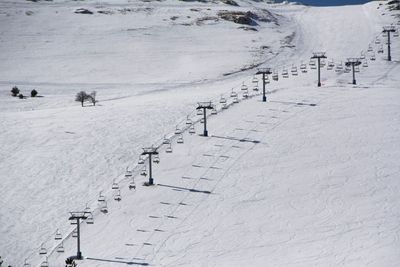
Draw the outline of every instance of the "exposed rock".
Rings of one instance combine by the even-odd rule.
[[[253,13],[249,11],[248,12],[236,11],[228,11],[225,10],[218,12],[218,16],[222,19],[236,23],[245,25],[254,26],[258,25],[256,21],[252,18],[257,17],[254,13]]]
[[[244,26],[241,26],[239,27],[238,28],[238,29],[242,29],[246,31],[257,31],[255,32],[259,31],[255,28],[253,27]]]
[[[221,0],[222,3],[234,6],[240,6],[233,0]]]
[[[87,9],[82,8],[78,8],[80,9],[75,10],[75,13],[80,14],[93,14],[93,12]]]

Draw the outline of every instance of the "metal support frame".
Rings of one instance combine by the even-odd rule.
[[[258,75],[262,74],[263,86],[263,94],[262,101],[265,102],[266,102],[267,98],[266,97],[266,92],[265,87],[266,83],[265,82],[265,75],[272,74],[271,70],[269,69],[271,68],[261,68],[263,69],[259,69],[257,73],[255,74]]]
[[[388,51],[388,61],[391,61],[391,48],[390,44],[391,46],[390,34],[391,32],[395,32],[396,30],[394,26],[385,26],[383,29],[383,33],[387,33],[388,41],[387,39]]]
[[[353,82],[351,82],[355,85],[356,85],[355,72],[355,66],[357,66],[361,65],[361,60],[358,58],[348,58],[346,63],[344,64],[348,67],[351,66],[352,68],[353,78]]]
[[[327,58],[325,54],[325,52],[314,52],[312,57],[310,58],[315,59],[319,60],[318,61],[318,87],[321,87],[320,70],[320,62],[321,58],[325,59]]]
[[[198,107],[195,109],[201,109],[203,110],[204,128],[203,136],[207,137],[208,136],[207,125],[207,121],[206,110],[209,109],[213,109],[213,106],[211,101],[207,101],[209,102],[198,102]]]
[[[69,258],[79,260],[83,259],[82,254],[80,248],[80,220],[84,220],[87,219],[87,215],[86,217],[87,212],[83,211],[80,211],[76,212],[70,212],[70,215],[69,220],[76,220],[77,228],[77,252],[76,256],[72,256]]]
[[[149,163],[149,179],[148,183],[145,183],[146,186],[149,186],[154,185],[154,180],[152,176],[152,155],[158,155],[157,148],[151,147],[145,147],[147,148],[143,148],[143,151],[141,155],[148,155]]]

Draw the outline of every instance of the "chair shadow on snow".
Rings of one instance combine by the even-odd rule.
[[[108,259],[94,258],[88,257],[87,260],[91,260],[98,261],[114,263],[118,263],[130,265],[148,266],[149,264],[150,263],[143,262],[139,262],[129,261],[113,259]]]
[[[186,188],[177,186],[162,184],[156,184],[159,186],[165,187],[173,189],[177,189],[179,190],[192,192],[197,193],[212,194],[212,192],[207,190],[201,190],[190,188]]]

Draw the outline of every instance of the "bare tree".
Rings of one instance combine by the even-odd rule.
[[[92,91],[90,95],[88,95],[88,99],[89,99],[95,107],[96,104],[96,96],[97,92],[96,91]]]
[[[83,103],[88,99],[88,96],[86,92],[84,91],[80,91],[80,92],[76,94],[75,102],[76,101],[81,102],[82,107],[83,107]]]

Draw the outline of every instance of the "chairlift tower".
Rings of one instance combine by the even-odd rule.
[[[204,127],[204,131],[203,136],[207,137],[208,135],[207,127],[206,114],[206,110],[209,109],[213,109],[212,102],[210,101],[206,102],[198,102],[198,107],[196,108],[197,110],[202,109],[203,111]]]
[[[266,100],[266,96],[265,85],[266,85],[265,80],[265,75],[273,74],[272,73],[270,69],[270,68],[261,68],[263,69],[259,69],[257,73],[255,74],[258,75],[262,74],[263,84],[263,96],[262,101],[265,102],[266,102],[267,98]]]
[[[145,183],[146,186],[149,186],[154,185],[154,180],[152,176],[152,155],[158,155],[157,148],[151,147],[145,147],[147,148],[143,148],[143,151],[141,155],[148,155],[149,163],[149,179],[148,183]]]
[[[74,259],[79,260],[83,259],[82,254],[80,250],[80,220],[84,220],[87,219],[87,215],[86,217],[87,212],[83,211],[78,211],[80,212],[70,212],[70,215],[69,220],[74,221],[72,220],[76,220],[77,230],[77,254],[76,256],[72,256],[69,258],[76,260]]]
[[[324,59],[328,58],[325,56],[325,52],[314,52],[312,57],[310,58],[315,59],[319,60],[318,61],[318,87],[321,87],[320,74],[320,64],[321,58]]]
[[[394,26],[385,26],[383,29],[383,33],[386,33],[387,35],[388,41],[387,39],[388,51],[388,61],[391,61],[391,48],[390,33],[394,33],[396,30]]]
[[[353,81],[354,86],[356,84],[355,73],[355,66],[357,66],[361,65],[361,62],[359,58],[348,58],[346,63],[344,64],[348,67],[352,66]]]

